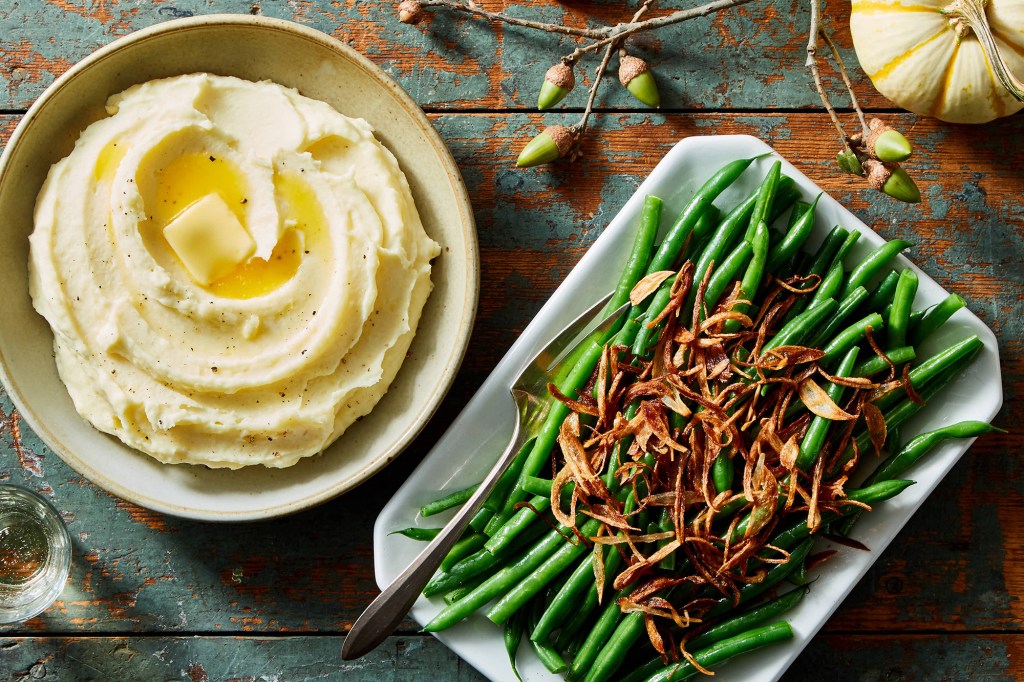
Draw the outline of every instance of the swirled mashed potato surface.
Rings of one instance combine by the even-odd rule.
[[[320,452],[381,399],[403,361],[430,290],[430,262],[440,251],[423,229],[406,180],[393,155],[375,139],[370,125],[278,85],[202,73],[144,83],[110,98],[107,117],[86,128],[70,155],[53,166],[37,200],[34,231],[30,239],[30,290],[34,305],[54,329],[56,365],[79,413],[95,427],[164,462],[235,468],[257,464],[281,468]]]

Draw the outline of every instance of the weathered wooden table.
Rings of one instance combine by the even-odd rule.
[[[923,188],[923,203],[908,207],[876,194],[834,168],[836,140],[803,66],[808,12],[803,1],[760,2],[643,37],[635,49],[655,63],[664,103],[661,111],[640,110],[618,86],[602,91],[584,161],[525,171],[513,167],[519,148],[542,124],[576,120],[576,115],[536,113],[534,100],[545,69],[564,51],[557,39],[441,14],[417,27],[399,24],[392,2],[315,2],[308,0],[4,0],[0,8],[0,144],[6,141],[26,109],[51,81],[82,57],[120,35],[174,17],[213,12],[258,13],[295,20],[336,36],[362,51],[400,82],[428,113],[459,163],[476,211],[482,257],[481,303],[471,346],[454,388],[428,428],[398,461],[367,485],[318,508],[286,519],[238,526],[200,523],[164,516],[118,500],[71,471],[26,428],[5,395],[0,400],[0,478],[38,489],[63,512],[75,542],[72,577],[60,600],[43,615],[4,631],[0,644],[0,679],[121,680],[476,680],[479,675],[410,622],[373,655],[351,664],[340,661],[340,643],[355,618],[377,591],[372,575],[371,524],[389,494],[405,479],[551,292],[672,143],[692,134],[750,133],[767,141],[884,236],[914,240],[913,258],[943,285],[960,292],[1000,339],[1005,406],[997,422],[1009,431],[980,441],[946,479],[790,671],[787,680],[1007,680],[1024,678],[1024,477],[1020,429],[1024,380],[1024,117],[1017,115],[983,127],[951,126],[897,111],[854,69],[854,80],[865,109],[899,125],[917,145],[911,170]],[[629,18],[618,2],[522,0],[516,13],[584,25],[588,13],[610,22]],[[829,1],[825,13],[850,61],[847,4]]]

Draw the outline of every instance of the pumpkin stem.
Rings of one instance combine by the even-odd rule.
[[[989,64],[1000,83],[1017,100],[1024,102],[1024,83],[1011,73],[997,46],[987,19],[985,11],[987,0],[955,0],[942,11],[949,17],[950,24],[960,40],[965,37],[973,30],[981,45]]]

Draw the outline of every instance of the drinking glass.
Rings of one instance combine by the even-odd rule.
[[[51,605],[64,588],[71,566],[71,547],[70,536],[59,513],[50,503],[33,491],[13,484],[0,484],[0,624],[9,624],[25,620],[39,614]]]

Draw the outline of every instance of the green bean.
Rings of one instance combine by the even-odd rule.
[[[940,372],[928,377],[928,382],[923,382],[922,387],[915,386],[921,402],[907,398],[887,410],[883,410],[884,420],[887,431],[902,425],[905,421],[913,416],[947,384],[974,359],[978,350],[974,352],[950,357]],[[870,434],[866,432],[855,438],[857,451],[863,452],[870,444]],[[854,456],[855,452],[853,442],[842,453],[836,466],[841,467]]]
[[[509,520],[503,514],[494,514],[488,522],[482,532],[483,535],[491,536]]]
[[[537,517],[537,512],[543,512],[549,509],[551,505],[550,492],[545,496],[534,496],[528,501],[528,505],[522,507],[515,511],[498,529],[494,530],[484,545],[487,551],[493,554],[499,553],[506,547],[516,540],[519,535],[534,522]]]
[[[899,279],[899,273],[894,270],[891,270],[878,284],[871,292],[871,296],[866,306],[865,310],[876,311],[880,311],[886,308],[891,302],[895,292]]]
[[[596,589],[592,589],[587,594],[582,603],[577,610],[573,611],[569,619],[561,627],[554,644],[559,651],[571,651],[575,654],[583,642],[577,635],[598,605],[598,600]]]
[[[552,405],[531,450],[522,467],[521,476],[536,476],[545,466],[561,425],[570,409],[562,402],[556,400]],[[603,351],[603,344],[592,338],[585,346],[579,360],[564,381],[557,385],[559,390],[563,395],[572,396],[582,388],[592,373]],[[524,500],[527,494],[523,491],[519,479],[515,485],[505,502],[502,512],[502,516],[511,516],[514,511],[515,505]]]
[[[819,415],[815,415],[807,429],[800,444],[796,464],[799,469],[806,471],[812,466],[820,451],[832,422],[826,417]],[[844,356],[836,372],[836,377],[849,377],[852,373],[859,350],[856,346],[849,349]],[[842,396],[844,387],[836,383],[830,383],[826,391],[827,395],[834,403],[838,404]]]
[[[703,246],[713,233],[722,219],[722,212],[713,204],[707,207],[698,220],[693,229],[691,235],[690,244],[683,254],[684,259],[689,257],[690,254]]]
[[[522,480],[522,486],[523,490],[530,494],[535,496],[550,497],[552,484],[552,480],[541,478],[534,476],[524,476]]]
[[[610,679],[621,665],[626,654],[645,632],[644,613],[635,611],[625,615],[620,621],[589,669],[582,682],[603,682]]]
[[[687,642],[687,649],[693,651],[704,649],[725,639],[730,638],[781,616],[789,611],[798,604],[807,593],[808,589],[804,587],[788,592],[765,603],[749,609],[723,622],[713,626]]]
[[[882,481],[847,492],[846,500],[871,505],[893,498],[915,483],[914,481],[893,479],[889,481]],[[772,546],[782,549],[786,549],[801,541],[805,540],[812,533],[804,519],[788,528],[781,531],[774,536],[770,542]],[[849,504],[844,506],[837,512],[829,511],[822,513],[820,527],[824,527],[837,520],[863,510],[862,507]]]
[[[853,376],[860,377],[870,377],[890,369],[889,363],[881,356],[875,355],[857,364],[853,372]],[[916,350],[911,346],[905,346],[897,348],[891,348],[885,351],[885,357],[897,367],[916,359]]]
[[[565,671],[568,667],[560,653],[545,639],[531,639],[530,643],[539,660],[551,673],[559,674]],[[534,599],[530,612],[528,627],[531,631],[535,629],[545,605],[544,600],[539,597]],[[521,609],[524,613],[527,609]]]
[[[723,255],[736,241],[744,224],[748,221],[756,200],[756,194],[750,196],[731,211],[716,228],[707,244],[701,249],[699,254],[691,254],[690,258],[694,261],[694,282],[701,282],[712,261],[719,261]],[[777,212],[787,209],[789,205],[798,195],[794,181],[784,175],[779,182],[776,200],[772,207],[771,219],[777,218]],[[650,328],[636,324],[626,324],[632,329],[636,330],[635,336],[629,336],[625,333],[616,339],[616,344],[631,346],[638,349],[647,347],[653,332]],[[655,319],[670,301],[671,282],[665,282],[654,295],[648,304],[649,319]],[[696,291],[696,285],[689,292],[682,309],[687,312],[693,309]],[[671,264],[662,268],[649,267],[648,273],[669,268]],[[631,315],[631,321],[636,318],[637,313]]]
[[[519,614],[505,623],[503,629],[503,639],[507,655],[513,672],[517,680],[523,681],[517,669],[516,663],[517,653],[526,625],[525,613]]]
[[[509,467],[501,476],[494,489],[484,502],[481,511],[488,510],[493,513],[501,511],[505,500],[519,478],[523,467],[535,443],[535,438],[529,438],[520,448]],[[475,523],[471,523],[471,527],[475,530],[482,531],[486,525],[486,521],[484,526],[478,527]]]
[[[478,486],[475,484],[467,488],[453,492],[429,503],[420,508],[420,515],[424,517],[428,517],[462,505],[471,497],[476,490]]]
[[[618,682],[645,682],[649,677],[665,668],[665,664],[660,656],[656,656],[645,663],[635,667]]]
[[[613,492],[619,487],[616,478],[616,472],[620,463],[620,452],[627,452],[632,442],[632,435],[626,435],[618,440],[609,457],[609,462],[603,477],[603,481],[606,487]],[[639,407],[639,401],[633,401],[631,404],[627,405],[624,413],[624,417],[627,422],[634,418]]]
[[[596,591],[593,563],[593,553],[584,558],[556,594],[530,633],[531,639],[546,641],[557,628],[570,619],[575,610],[581,607],[581,596],[584,607],[586,600],[584,593],[588,590],[595,595],[595,606],[598,601]],[[604,560],[604,575],[609,579],[615,575],[623,557],[616,551],[612,550]]]
[[[507,559],[530,546],[544,534],[551,531],[546,525],[538,525],[523,532],[515,540],[497,552],[493,553],[484,548],[461,560],[448,569],[435,575],[423,590],[423,595],[429,597],[447,592],[467,582],[478,575],[493,575]]]
[[[767,223],[768,219],[781,176],[781,161],[776,160],[772,165],[760,185],[755,195],[756,199],[744,236],[745,241],[751,242],[758,225],[763,222]]]
[[[766,271],[773,274],[777,273],[783,263],[794,257],[807,240],[813,230],[815,208],[822,194],[819,194],[814,200],[810,209],[801,216],[778,244],[771,249],[766,266]]]
[[[897,347],[906,345],[906,343],[910,312],[918,289],[918,276],[914,270],[907,268],[900,273],[888,319],[886,342],[888,346]]]
[[[541,563],[518,575],[516,582],[506,585],[502,591],[493,595],[502,594],[501,598],[486,614],[487,618],[498,625],[503,622],[526,603],[586,551],[588,547],[576,537],[575,542],[564,541],[561,546]],[[584,537],[592,537],[597,531],[602,523],[595,519],[590,519],[580,527],[579,532]]]
[[[842,264],[849,252],[855,246],[861,235],[861,233],[853,229],[849,234],[829,265],[830,268],[832,264],[838,263]]]
[[[974,438],[989,433],[1002,430],[986,422],[969,420],[959,422],[920,434],[911,440],[898,452],[887,458],[869,478],[868,482],[892,480],[900,476],[918,462],[939,444],[951,438]]]
[[[847,240],[850,233],[840,225],[835,225],[822,242],[809,265],[803,274],[823,276],[830,268],[837,254]]]
[[[636,234],[629,257],[617,284],[616,288],[606,307],[607,312],[616,310],[628,301],[630,292],[637,282],[643,277],[650,259],[653,246],[659,227],[663,203],[660,198],[652,195],[647,195],[643,205]]]
[[[708,281],[705,292],[704,305],[701,316],[702,320],[705,313],[711,313],[728,287],[736,281],[740,272],[745,269],[752,256],[753,248],[750,242],[741,241],[722,263],[720,267],[716,267]]]
[[[674,532],[675,528],[672,522],[669,509],[665,508],[662,514],[662,519],[660,523],[656,524],[650,524],[654,527],[651,531],[652,533],[663,532]],[[677,563],[677,552],[672,552],[657,563],[658,567],[667,571],[675,571]],[[670,541],[666,539],[657,541],[657,548],[660,549]]]
[[[814,332],[815,328],[824,320],[829,318],[838,307],[838,303],[833,299],[829,298],[818,305],[803,312],[781,328],[777,334],[763,346],[762,352],[788,345],[798,345],[807,337]]]
[[[507,593],[510,588],[542,565],[563,546],[567,544],[560,529],[551,531],[538,543],[530,549],[517,561],[500,569],[463,599],[446,607],[424,626],[425,631],[434,632],[446,629],[456,624],[499,595]]]
[[[811,203],[802,200],[798,200],[794,204],[787,223],[787,231],[793,227],[799,219],[807,210],[811,208]]]
[[[886,459],[879,466],[865,481],[865,485],[887,482],[896,479],[916,464],[941,443],[952,438],[973,438],[995,431],[1003,431],[986,422],[976,421],[962,421],[920,434]],[[848,534],[860,515],[859,510],[848,519],[841,529],[842,534]]]
[[[914,244],[908,241],[898,239],[886,242],[865,256],[857,266],[850,273],[843,291],[843,297],[856,287],[864,285],[902,251]]]
[[[886,432],[885,446],[889,452],[898,452],[901,448],[900,444],[902,441],[899,427]]]
[[[731,161],[721,168],[698,189],[683,209],[677,219],[669,229],[665,237],[648,266],[647,273],[672,269],[678,255],[685,244],[701,215],[724,190],[730,186],[757,157]]]
[[[749,301],[753,300],[757,292],[763,277],[768,253],[768,229],[766,223],[760,222],[755,231],[751,243],[752,255],[742,280],[738,297],[743,300],[732,307],[734,311],[746,314],[750,307]],[[723,333],[736,333],[741,327],[739,320],[730,319],[723,324]]]
[[[484,581],[489,576],[485,575],[479,575],[471,578],[462,584],[449,591],[444,594],[443,598],[446,604],[451,604],[463,598]]]
[[[726,451],[723,450],[718,454],[712,467],[712,479],[715,486],[716,492],[720,494],[732,489],[735,473],[734,465],[731,458]]]
[[[747,198],[726,215],[694,262],[694,271],[693,280],[695,284],[684,303],[684,310],[691,310],[695,297],[696,284],[702,281],[705,275],[713,263],[720,262],[739,239],[754,208],[757,194]],[[660,311],[664,304],[659,308],[652,307],[652,310]]]
[[[739,603],[746,603],[770,589],[787,577],[808,554],[813,544],[813,540],[809,538],[793,549],[787,562],[771,566],[760,583],[748,583],[739,589]],[[723,597],[704,615],[708,618],[721,616],[735,606],[733,597]]]
[[[618,592],[605,606],[593,627],[580,648],[570,665],[567,680],[575,680],[587,673],[604,648],[609,639],[615,631],[622,617],[619,600],[626,597],[631,593],[633,588],[627,587]]]
[[[868,297],[868,291],[863,287],[857,287],[840,301],[835,313],[812,337],[807,345],[811,347],[820,347],[826,342],[835,336],[845,321]]]
[[[398,534],[417,541],[428,541],[432,540],[439,534],[442,529],[438,528],[409,527],[393,531],[388,535],[393,535]]]
[[[461,560],[481,549],[488,538],[482,533],[471,533],[459,539],[442,561],[440,568],[443,571],[447,571]]]
[[[964,307],[966,303],[962,297],[955,293],[948,296],[926,312],[920,322],[912,327],[910,331],[910,341],[914,346],[922,342],[949,319],[956,311]]]
[[[964,358],[972,358],[980,351],[984,344],[975,334],[952,345],[930,357],[912,369],[908,374],[908,378],[912,386],[916,389],[925,384],[937,375],[943,372],[951,365]],[[884,411],[906,393],[900,384],[884,395],[874,400],[875,404],[880,410]]]
[[[883,318],[877,313],[873,313],[854,323],[839,333],[823,348],[824,356],[819,359],[819,364],[824,366],[839,358],[850,348],[858,343],[866,334],[869,327],[875,331],[882,329],[884,323]]]
[[[733,657],[745,653],[773,644],[791,639],[794,635],[792,628],[788,623],[781,621],[753,629],[717,643],[693,654],[694,658],[702,668],[709,668]],[[685,661],[670,665],[648,678],[645,682],[681,682],[695,676],[700,671],[689,661]]]
[[[486,502],[474,515],[469,524],[469,528],[476,532],[482,532],[486,527],[495,514],[491,509],[487,509]]]
[[[846,276],[841,263],[835,263],[827,272],[820,283],[807,307],[812,308],[818,305],[823,301],[838,296]]]

